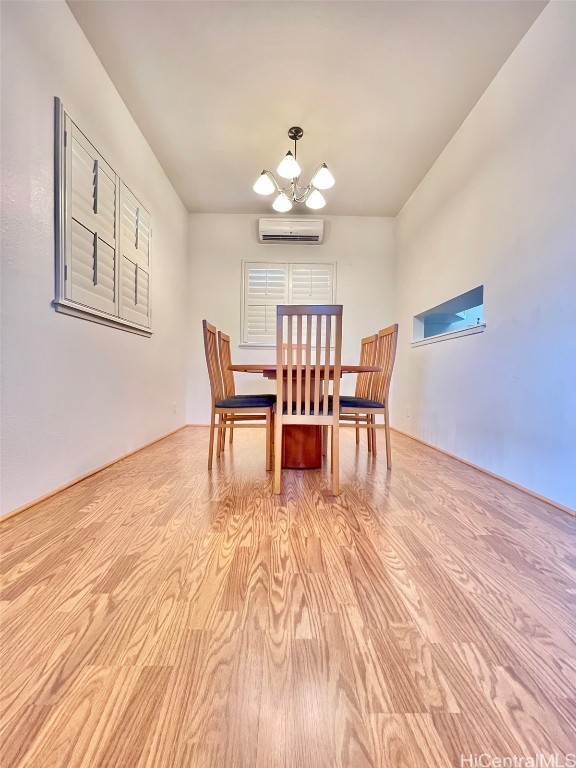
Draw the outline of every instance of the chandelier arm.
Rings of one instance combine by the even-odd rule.
[[[305,202],[309,195],[311,190],[310,186],[307,187],[299,190],[299,193],[295,195],[294,200],[296,202]]]
[[[281,192],[283,191],[277,181],[274,175],[271,171],[266,170],[264,171],[268,176],[274,183],[276,187],[276,191],[280,193]]]
[[[321,163],[316,169],[313,174],[312,173],[311,179],[315,179],[314,178],[318,172],[325,164],[323,163]],[[311,186],[313,186],[312,184],[311,182]]]

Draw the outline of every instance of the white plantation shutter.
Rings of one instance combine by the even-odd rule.
[[[289,299],[289,304],[304,304],[321,305],[334,303],[334,292],[333,288],[334,264],[329,264],[290,264],[289,281],[290,288]],[[311,336],[314,347],[316,338],[316,319],[312,318]],[[304,316],[302,330],[303,338],[306,338],[307,328],[307,318]],[[325,347],[325,329],[324,324],[321,329],[321,345]],[[293,341],[296,342],[295,334]]]
[[[289,304],[332,304],[334,296],[333,285],[334,264],[291,264],[289,282],[290,287],[289,296]]]
[[[56,285],[54,306],[57,311],[147,336],[151,335],[150,322],[150,256],[151,222],[150,215],[65,111],[61,102],[57,98],[55,114],[55,157]]]
[[[149,267],[150,215],[124,184],[120,181],[120,215],[121,225],[120,248],[120,317],[148,328],[150,322]]]
[[[112,315],[116,314],[116,175],[76,126],[70,123],[67,154],[70,218],[68,222],[66,262],[67,266],[66,297],[80,304]]]
[[[276,342],[276,308],[278,304],[330,304],[334,302],[335,283],[334,278],[334,264],[300,264],[245,262],[244,267],[243,318],[242,342],[248,344],[274,346]]]
[[[244,267],[244,315],[243,342],[257,344],[275,344],[276,317],[276,306],[287,302],[288,291],[287,278],[287,264],[246,263]]]

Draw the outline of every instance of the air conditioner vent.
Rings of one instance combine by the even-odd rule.
[[[291,242],[308,242],[319,243],[319,236],[315,235],[272,235],[264,234],[262,237],[262,241],[265,242],[286,241]]]

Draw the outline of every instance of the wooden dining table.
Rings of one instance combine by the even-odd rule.
[[[283,426],[282,467],[288,469],[315,469],[321,467],[322,459],[322,427],[318,425],[310,425],[291,424]],[[278,366],[274,363],[264,363],[260,364],[235,364],[228,366],[232,372],[261,374],[266,379],[276,380],[278,376]],[[380,368],[376,366],[341,364],[341,374],[371,372],[380,372]],[[283,378],[287,378],[288,365],[283,365]],[[330,366],[330,378],[333,378],[334,366]],[[292,366],[293,375],[295,375],[295,366]]]

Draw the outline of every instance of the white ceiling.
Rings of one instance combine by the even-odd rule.
[[[305,184],[319,163],[326,162],[336,178],[336,186],[327,192],[325,214],[392,216],[397,214],[546,3],[520,0],[337,1],[245,0],[68,0],[69,6],[187,208],[193,212],[270,213],[272,199],[256,196],[251,187],[262,168],[273,170],[292,145],[287,138],[288,127],[299,124],[305,131],[297,149]],[[307,213],[304,205],[294,207],[291,213]]]

